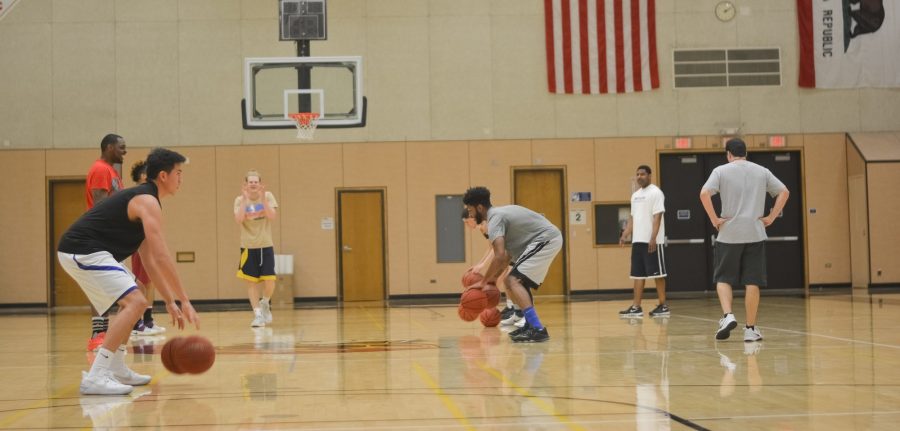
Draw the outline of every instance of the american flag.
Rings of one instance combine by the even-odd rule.
[[[589,94],[639,92],[659,87],[655,23],[655,0],[544,0],[548,83],[550,93],[570,94],[577,93]]]

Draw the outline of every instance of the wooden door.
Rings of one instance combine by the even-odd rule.
[[[564,180],[564,173],[562,169],[555,168],[553,169],[519,169],[514,171],[514,203],[530,209],[543,215],[562,232],[564,243],[561,251],[554,260],[542,285],[533,293],[541,295],[564,295],[567,291],[566,265],[567,255],[565,215]]]
[[[74,280],[63,270],[58,261],[56,251],[62,234],[85,212],[86,205],[84,198],[85,185],[83,180],[63,180],[50,182],[50,190],[51,235],[52,241],[49,256],[52,261],[50,307],[65,306],[90,306],[88,299]]]
[[[386,284],[384,218],[384,192],[380,190],[338,190],[338,236],[340,279],[343,301],[385,300]]]

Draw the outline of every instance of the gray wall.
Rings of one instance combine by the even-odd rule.
[[[829,91],[800,89],[796,86],[798,42],[795,1],[785,0],[741,1],[737,19],[721,24],[712,13],[717,0],[657,0],[658,40],[661,88],[650,93],[595,96],[550,95],[546,89],[542,0],[330,0],[329,7],[329,41],[312,43],[313,55],[362,55],[365,63],[364,87],[370,104],[367,128],[318,131],[317,142],[338,142],[711,135],[726,127],[741,126],[746,134],[900,130],[900,90],[872,89]],[[277,0],[22,0],[0,24],[0,148],[96,148],[102,135],[115,130],[135,146],[223,145],[294,142],[293,130],[243,131],[238,113],[242,90],[242,58],[250,56],[292,56],[295,44],[277,41]],[[704,47],[780,47],[783,61],[783,86],[765,88],[672,90],[672,49]]]

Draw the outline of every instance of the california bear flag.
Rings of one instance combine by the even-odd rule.
[[[892,87],[900,87],[900,6],[900,2],[893,0],[797,0],[800,41],[800,70],[799,83],[800,87],[821,88]]]

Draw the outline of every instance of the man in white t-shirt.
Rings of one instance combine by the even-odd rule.
[[[657,291],[659,304],[648,314],[652,317],[663,317],[671,315],[666,302],[665,292],[666,272],[664,253],[665,234],[664,219],[664,194],[659,188],[651,183],[651,167],[642,164],[636,170],[636,181],[640,187],[631,197],[631,212],[626,226],[618,242],[623,245],[628,237],[632,235],[632,253],[630,277],[634,280],[634,293],[633,304],[627,309],[619,312],[620,317],[643,318],[641,302],[646,279],[654,279]]]

